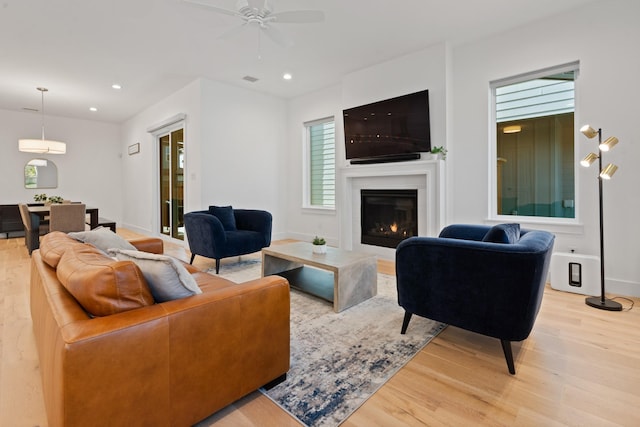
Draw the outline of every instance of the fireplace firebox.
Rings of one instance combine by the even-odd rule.
[[[417,190],[363,190],[361,192],[361,243],[395,249],[402,240],[417,235],[418,225],[417,200]]]

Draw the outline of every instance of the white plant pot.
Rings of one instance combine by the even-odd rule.
[[[327,245],[325,244],[323,245],[312,245],[312,249],[313,253],[318,254],[325,254],[327,249]]]

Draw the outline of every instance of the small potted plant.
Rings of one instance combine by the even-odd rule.
[[[61,196],[51,196],[47,199],[50,203],[51,204],[62,204],[64,200]]]
[[[43,193],[41,194],[35,194],[33,198],[35,202],[43,202],[43,203],[47,201],[47,195]]]
[[[312,247],[313,253],[320,254],[325,254],[327,249],[326,243],[325,239],[321,237],[315,236],[315,237],[312,242],[313,246]]]
[[[442,160],[446,160],[447,150],[447,149],[442,146],[436,146],[432,147],[430,152],[436,156],[436,158],[440,155],[442,159]]]

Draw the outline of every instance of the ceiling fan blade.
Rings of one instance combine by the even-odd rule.
[[[269,16],[273,22],[282,23],[315,23],[324,21],[325,17],[324,12],[315,10],[300,10],[296,11],[287,11],[283,12],[275,13]]]
[[[243,16],[236,11],[226,9],[215,6],[212,5],[203,0],[180,0],[184,3],[186,3],[200,7],[220,13],[232,16]]]
[[[290,39],[283,33],[279,30],[271,26],[264,26],[259,28],[270,38],[276,43],[281,46],[288,48],[294,45],[293,41]]]

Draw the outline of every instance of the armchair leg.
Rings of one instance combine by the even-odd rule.
[[[195,253],[191,255],[191,258],[189,263],[192,264],[195,258],[196,254]]]
[[[219,274],[220,260],[221,259],[216,259],[216,274]]]
[[[509,373],[513,375],[515,375],[515,370],[512,351],[511,344],[512,343],[508,340],[501,340],[501,342],[503,350],[508,367]]]
[[[405,334],[412,315],[413,314],[405,310],[405,313],[401,330],[401,334]]]

